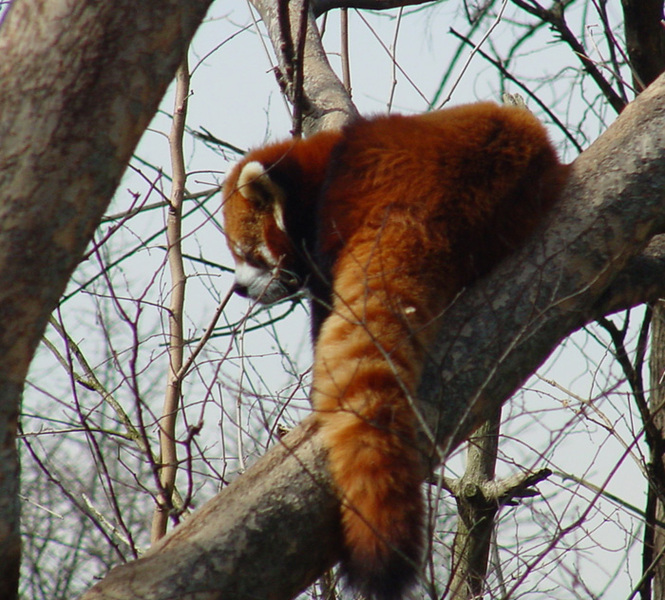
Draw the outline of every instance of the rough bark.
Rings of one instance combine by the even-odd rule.
[[[630,259],[623,270],[616,277],[601,298],[597,301],[592,309],[596,318],[633,307],[641,303],[655,302],[665,295],[665,283],[664,279],[665,269],[665,235],[658,235],[653,238],[645,249],[638,255]]]
[[[421,389],[424,436],[446,444],[442,457],[494,411],[542,363],[563,337],[595,316],[600,307],[613,305],[612,286],[628,263],[636,258],[654,235],[665,227],[665,81],[661,78],[635,102],[601,138],[575,162],[562,204],[554,209],[546,227],[526,247],[479,284],[465,291],[448,311],[435,356]],[[293,451],[280,445],[269,452],[254,467],[164,539],[144,558],[114,570],[85,596],[86,600],[116,599],[217,598],[232,600],[251,596],[286,599],[310,583],[339,557],[339,533],[336,526],[337,506],[331,499],[322,446],[311,423],[305,423],[284,440]],[[265,495],[250,492],[265,489]]]
[[[662,376],[665,365],[665,306],[660,295],[653,311],[650,361],[651,381],[648,405],[651,423],[645,421],[645,439],[649,448],[647,503],[646,502],[643,547],[643,576],[638,588],[641,600],[663,600],[665,596],[665,562],[662,557],[665,552],[665,533],[659,525],[665,515],[665,508],[663,504],[663,491],[665,487],[663,458],[662,454],[665,437],[665,415],[663,411],[663,401],[665,397]],[[665,69],[665,32],[662,26],[663,0],[622,0],[626,46],[632,71],[635,88],[639,91],[652,82]]]
[[[496,513],[500,506],[497,498],[486,497],[481,487],[494,479],[497,456],[501,418],[499,409],[493,417],[481,425],[471,438],[467,454],[467,463],[465,471],[454,493],[458,515],[458,523],[453,547],[450,600],[466,600],[470,598],[481,598],[485,583],[490,546]]]
[[[15,0],[0,29],[0,288],[0,500],[0,598],[15,598],[20,556],[16,431],[19,402],[27,369],[48,319],[103,213],[138,140],[153,114],[211,0],[105,0]]]

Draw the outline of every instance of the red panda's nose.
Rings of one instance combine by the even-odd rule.
[[[243,297],[248,297],[249,293],[248,290],[248,286],[241,284],[236,281],[234,284],[233,288],[233,292]]]

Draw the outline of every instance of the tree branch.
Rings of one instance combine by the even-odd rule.
[[[140,3],[130,0],[15,0],[2,22],[0,33],[0,216],[0,410],[0,597],[10,599],[16,595],[20,549],[19,539],[18,464],[15,442],[19,402],[27,369],[50,315],[102,216],[141,134],[151,119],[211,0],[146,0]]]
[[[617,276],[663,227],[665,218],[663,188],[665,184],[665,140],[660,133],[665,125],[665,78],[661,77],[630,105],[607,131],[573,163],[569,182],[563,193],[565,200],[551,213],[546,230],[472,289],[464,291],[447,312],[446,321],[451,327],[442,331],[426,372],[420,392],[426,423],[436,423],[429,433],[429,437],[448,444],[442,456],[464,439],[538,368],[561,339],[587,322]],[[511,282],[509,288],[499,285],[502,280]]]
[[[574,163],[563,201],[552,212],[545,229],[483,281],[463,292],[448,312],[421,391],[424,438],[435,438],[446,445],[442,458],[507,398],[547,357],[562,338],[594,317],[599,305],[612,306],[606,295],[618,278],[665,223],[665,136],[665,78],[660,79],[628,107],[615,124]],[[339,558],[338,507],[331,490],[323,449],[311,419],[306,421],[253,467],[181,525],[139,561],[119,567],[85,595],[86,600],[116,599],[219,598],[230,600],[251,597],[287,599],[306,586]]]
[[[585,48],[568,26],[564,16],[564,6],[559,2],[554,2],[551,9],[546,9],[534,2],[528,3],[523,0],[512,0],[513,3],[526,12],[535,16],[544,22],[550,23],[552,27],[579,58],[585,71],[589,74],[596,83],[609,103],[618,114],[625,106],[625,100],[615,91],[592,59],[588,55]]]
[[[101,582],[84,595],[84,600],[133,598],[137,600],[177,598],[196,600],[263,598],[267,599],[290,598],[334,564],[340,550],[340,539],[338,506],[326,468],[326,457],[317,435],[314,421],[310,418],[289,434],[232,485],[224,489],[197,512],[170,533],[142,559],[116,568]]]
[[[303,53],[304,71],[302,75],[302,94],[300,98],[295,77],[298,71],[293,64],[295,48],[300,45],[299,40],[293,40],[291,44],[284,44],[283,34],[284,28],[284,14],[280,19],[279,3],[272,0],[252,0],[252,4],[260,14],[276,53],[278,62],[278,80],[283,90],[291,102],[298,101],[302,108],[303,126],[304,133],[309,134],[322,129],[335,129],[341,127],[351,118],[358,114],[343,84],[330,67],[312,11],[308,12],[306,39]],[[290,20],[290,32],[301,32],[300,20],[303,8],[303,0],[292,0],[287,3]]]
[[[172,185],[167,218],[167,259],[171,278],[170,305],[168,315],[168,362],[166,390],[161,415],[157,422],[159,434],[159,462],[154,472],[158,492],[151,528],[151,541],[154,542],[165,535],[169,516],[178,518],[184,507],[176,508],[173,502],[178,465],[176,426],[182,391],[182,379],[178,376],[183,364],[184,346],[184,326],[183,321],[185,300],[186,276],[182,253],[182,207],[187,177],[184,155],[183,144],[190,87],[190,75],[187,57],[185,56],[176,73],[176,96],[169,141],[172,169]]]
[[[318,17],[331,10],[340,8],[366,10],[386,10],[408,6],[414,6],[433,2],[433,0],[312,0],[311,4],[315,16]]]
[[[655,302],[661,298],[665,297],[665,235],[658,235],[652,239],[648,246],[638,255],[630,259],[624,269],[616,275],[612,283],[595,303],[591,310],[591,321],[609,314],[630,308],[638,304]]]

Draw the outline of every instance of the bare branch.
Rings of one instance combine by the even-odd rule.
[[[176,422],[179,411],[182,388],[182,381],[179,374],[183,364],[184,344],[183,317],[186,280],[182,254],[182,207],[186,183],[186,173],[183,152],[183,138],[185,129],[190,80],[188,62],[186,56],[176,72],[176,93],[172,125],[169,137],[169,142],[173,174],[167,221],[167,258],[171,277],[170,306],[168,317],[168,353],[169,363],[165,396],[161,416],[158,421],[160,453],[157,478],[159,492],[153,516],[151,538],[153,543],[166,534],[169,514],[176,516],[172,499],[175,486],[178,460],[176,442]]]
[[[609,103],[617,113],[621,112],[626,103],[605,78],[597,66],[587,53],[583,46],[568,26],[564,16],[563,4],[556,1],[551,9],[545,9],[535,2],[526,2],[522,0],[512,0],[514,4],[530,14],[535,15],[544,22],[550,23],[555,31],[559,34],[562,40],[570,47],[581,62],[584,69],[596,83]]]

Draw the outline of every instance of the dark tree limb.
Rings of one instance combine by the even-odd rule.
[[[331,10],[341,8],[350,8],[362,10],[388,10],[394,8],[419,5],[433,2],[433,0],[312,0],[311,4],[315,16],[318,17]]]
[[[640,597],[644,600],[649,598],[660,599],[665,596],[665,562],[662,554],[665,548],[665,528],[662,523],[665,516],[665,506],[662,495],[664,481],[659,476],[665,467],[662,449],[665,436],[665,384],[664,380],[665,368],[665,304],[662,300],[654,304],[652,320],[650,366],[649,406],[651,423],[658,433],[658,442],[651,451],[647,468],[650,479],[647,491],[647,499],[644,518],[643,565],[643,575],[640,584]]]
[[[665,29],[663,25],[663,0],[622,0],[626,46],[637,90],[641,91],[658,77],[665,69]]]

